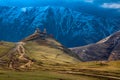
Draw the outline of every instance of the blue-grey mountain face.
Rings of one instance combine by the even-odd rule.
[[[33,33],[37,26],[38,27],[42,30],[43,30],[43,28],[46,28],[48,33],[54,35],[54,37],[64,45],[68,47],[74,47],[84,45],[91,43],[94,43],[107,36],[111,34],[116,31],[120,30],[120,19],[118,18],[111,18],[99,17],[83,13],[84,12],[76,12],[71,10],[67,8],[61,7],[51,7],[47,6],[49,7],[29,7],[25,8],[13,7],[0,7],[0,40],[11,41],[15,41],[15,42],[20,40]]]

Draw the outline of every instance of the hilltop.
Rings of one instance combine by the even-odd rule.
[[[0,63],[2,67],[10,68],[14,69],[25,68],[31,68],[35,66],[35,65],[37,66],[41,66],[45,64],[48,65],[59,65],[74,64],[79,62],[80,61],[77,55],[70,51],[70,50],[66,48],[57,41],[51,36],[46,33],[46,30],[43,31],[45,32],[41,32],[38,28],[33,34],[27,37],[19,42],[15,43],[5,42],[0,42],[1,43],[0,46]]]

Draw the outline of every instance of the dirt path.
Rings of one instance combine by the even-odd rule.
[[[59,72],[65,74],[80,75],[87,76],[88,76],[101,78],[107,80],[120,80],[120,77],[116,76],[109,75],[103,74],[96,74],[85,72],[75,72],[71,71],[67,71],[65,72]],[[98,73],[99,73],[99,72],[98,71]]]
[[[20,56],[17,57],[19,61],[20,60],[28,62],[20,66],[20,68],[24,68],[32,66],[30,65],[33,64],[32,60],[31,60],[26,57],[26,52],[24,47],[25,43],[23,42],[19,42],[17,43],[16,44],[16,45],[14,49],[12,50],[15,52]],[[11,55],[12,56],[11,59],[9,65],[10,68],[14,68],[14,64],[16,64],[15,61],[16,60],[12,58],[13,57],[15,56],[13,56],[12,55],[14,54]]]
[[[18,58],[21,60],[28,60],[28,59],[24,57],[25,53],[24,45],[26,44],[22,42],[18,42],[16,46],[16,50],[20,56]]]

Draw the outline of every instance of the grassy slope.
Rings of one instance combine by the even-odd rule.
[[[101,78],[102,76],[102,80],[106,80],[109,78],[103,78],[105,76],[115,77],[120,78],[120,61],[104,62],[103,63],[99,62],[78,62],[76,65],[76,61],[78,61],[72,57],[69,56],[65,54],[63,54],[64,52],[55,48],[49,46],[43,45],[41,45],[35,42],[31,42],[30,40],[25,46],[27,55],[29,55],[29,57],[35,59],[39,62],[46,63],[44,64],[40,65],[37,70],[29,72],[24,72],[8,71],[4,71],[1,68],[0,73],[0,80],[34,80],[61,80],[59,79],[68,80],[100,80],[96,78],[92,78],[95,77],[97,76],[95,75],[102,75]],[[1,44],[0,47],[0,56],[3,56],[3,54],[8,52],[11,48],[13,48],[15,44],[6,42],[3,43],[5,44]],[[59,55],[56,59],[56,54],[60,54]],[[93,74],[92,75],[93,77],[91,77],[89,74]],[[61,44],[56,44],[59,45]],[[68,63],[70,64],[65,64]],[[100,78],[99,76],[98,78]],[[88,76],[85,76],[86,75]]]
[[[6,62],[8,62],[9,58],[8,59],[8,54],[10,51],[11,50],[14,48],[15,44],[10,42],[2,42],[4,41],[0,42],[0,67],[4,67],[7,66]]]
[[[17,80],[15,79],[20,80],[120,80],[118,79],[112,79],[108,77],[105,78],[104,76],[107,76],[120,78],[120,61],[112,61],[114,62],[109,62],[101,65],[101,62],[80,62],[79,64],[73,65],[61,65],[57,66],[53,65],[45,65],[41,66],[41,69],[39,66],[39,69],[31,71],[27,72],[29,71],[20,72],[16,71],[12,71],[0,70],[0,80]],[[99,74],[103,76],[95,76]],[[93,74],[92,76],[87,74]],[[68,73],[71,72],[73,73]]]
[[[46,64],[50,64],[61,63],[59,64],[73,63],[80,62],[78,60],[70,56],[63,51],[57,48],[61,48],[62,50],[62,48],[57,46],[61,45],[55,42],[53,42],[53,44],[50,44],[50,39],[47,44],[46,42],[43,46],[43,44],[39,44],[36,42],[34,42],[30,41],[26,43],[25,47],[27,55],[29,55],[29,57],[38,61],[42,62]],[[53,45],[54,43],[56,45]]]
[[[62,74],[55,72],[45,71],[41,71],[27,72],[21,72],[7,71],[0,71],[0,80],[100,80],[100,79],[92,77],[83,76],[75,75],[66,74]]]
[[[116,61],[106,62],[97,61],[99,62],[82,62],[78,64],[74,65],[76,66],[71,66],[70,70],[71,68],[70,72],[71,74],[84,75],[93,76],[97,77],[101,77],[111,79],[112,77],[112,80],[116,79],[114,80],[120,80],[120,61]]]
[[[2,56],[6,53],[11,49],[14,47],[14,43],[6,42],[0,42],[0,56]]]

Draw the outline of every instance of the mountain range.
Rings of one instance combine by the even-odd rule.
[[[120,60],[120,49],[119,51],[120,45],[120,31],[119,31],[115,33],[100,41],[94,44],[92,44],[80,47],[72,48],[70,49],[77,54],[82,61],[99,61],[103,60],[104,62],[104,60],[111,61],[116,60],[114,61],[119,60]]]
[[[60,7],[53,7],[49,6],[45,7],[11,7],[1,6],[0,9],[0,40],[15,42],[19,41],[23,39],[27,36],[33,33],[36,28],[36,27],[41,29],[46,28],[49,34],[51,34],[55,37],[54,38],[67,47],[74,47],[81,46],[89,44],[94,43],[106,37],[119,30],[120,28],[120,20],[119,18],[105,17],[100,17],[95,15],[89,14],[83,12],[79,12],[72,10],[68,8]]]
[[[0,80],[120,80],[120,23],[120,1],[118,0],[61,0],[0,0]]]

